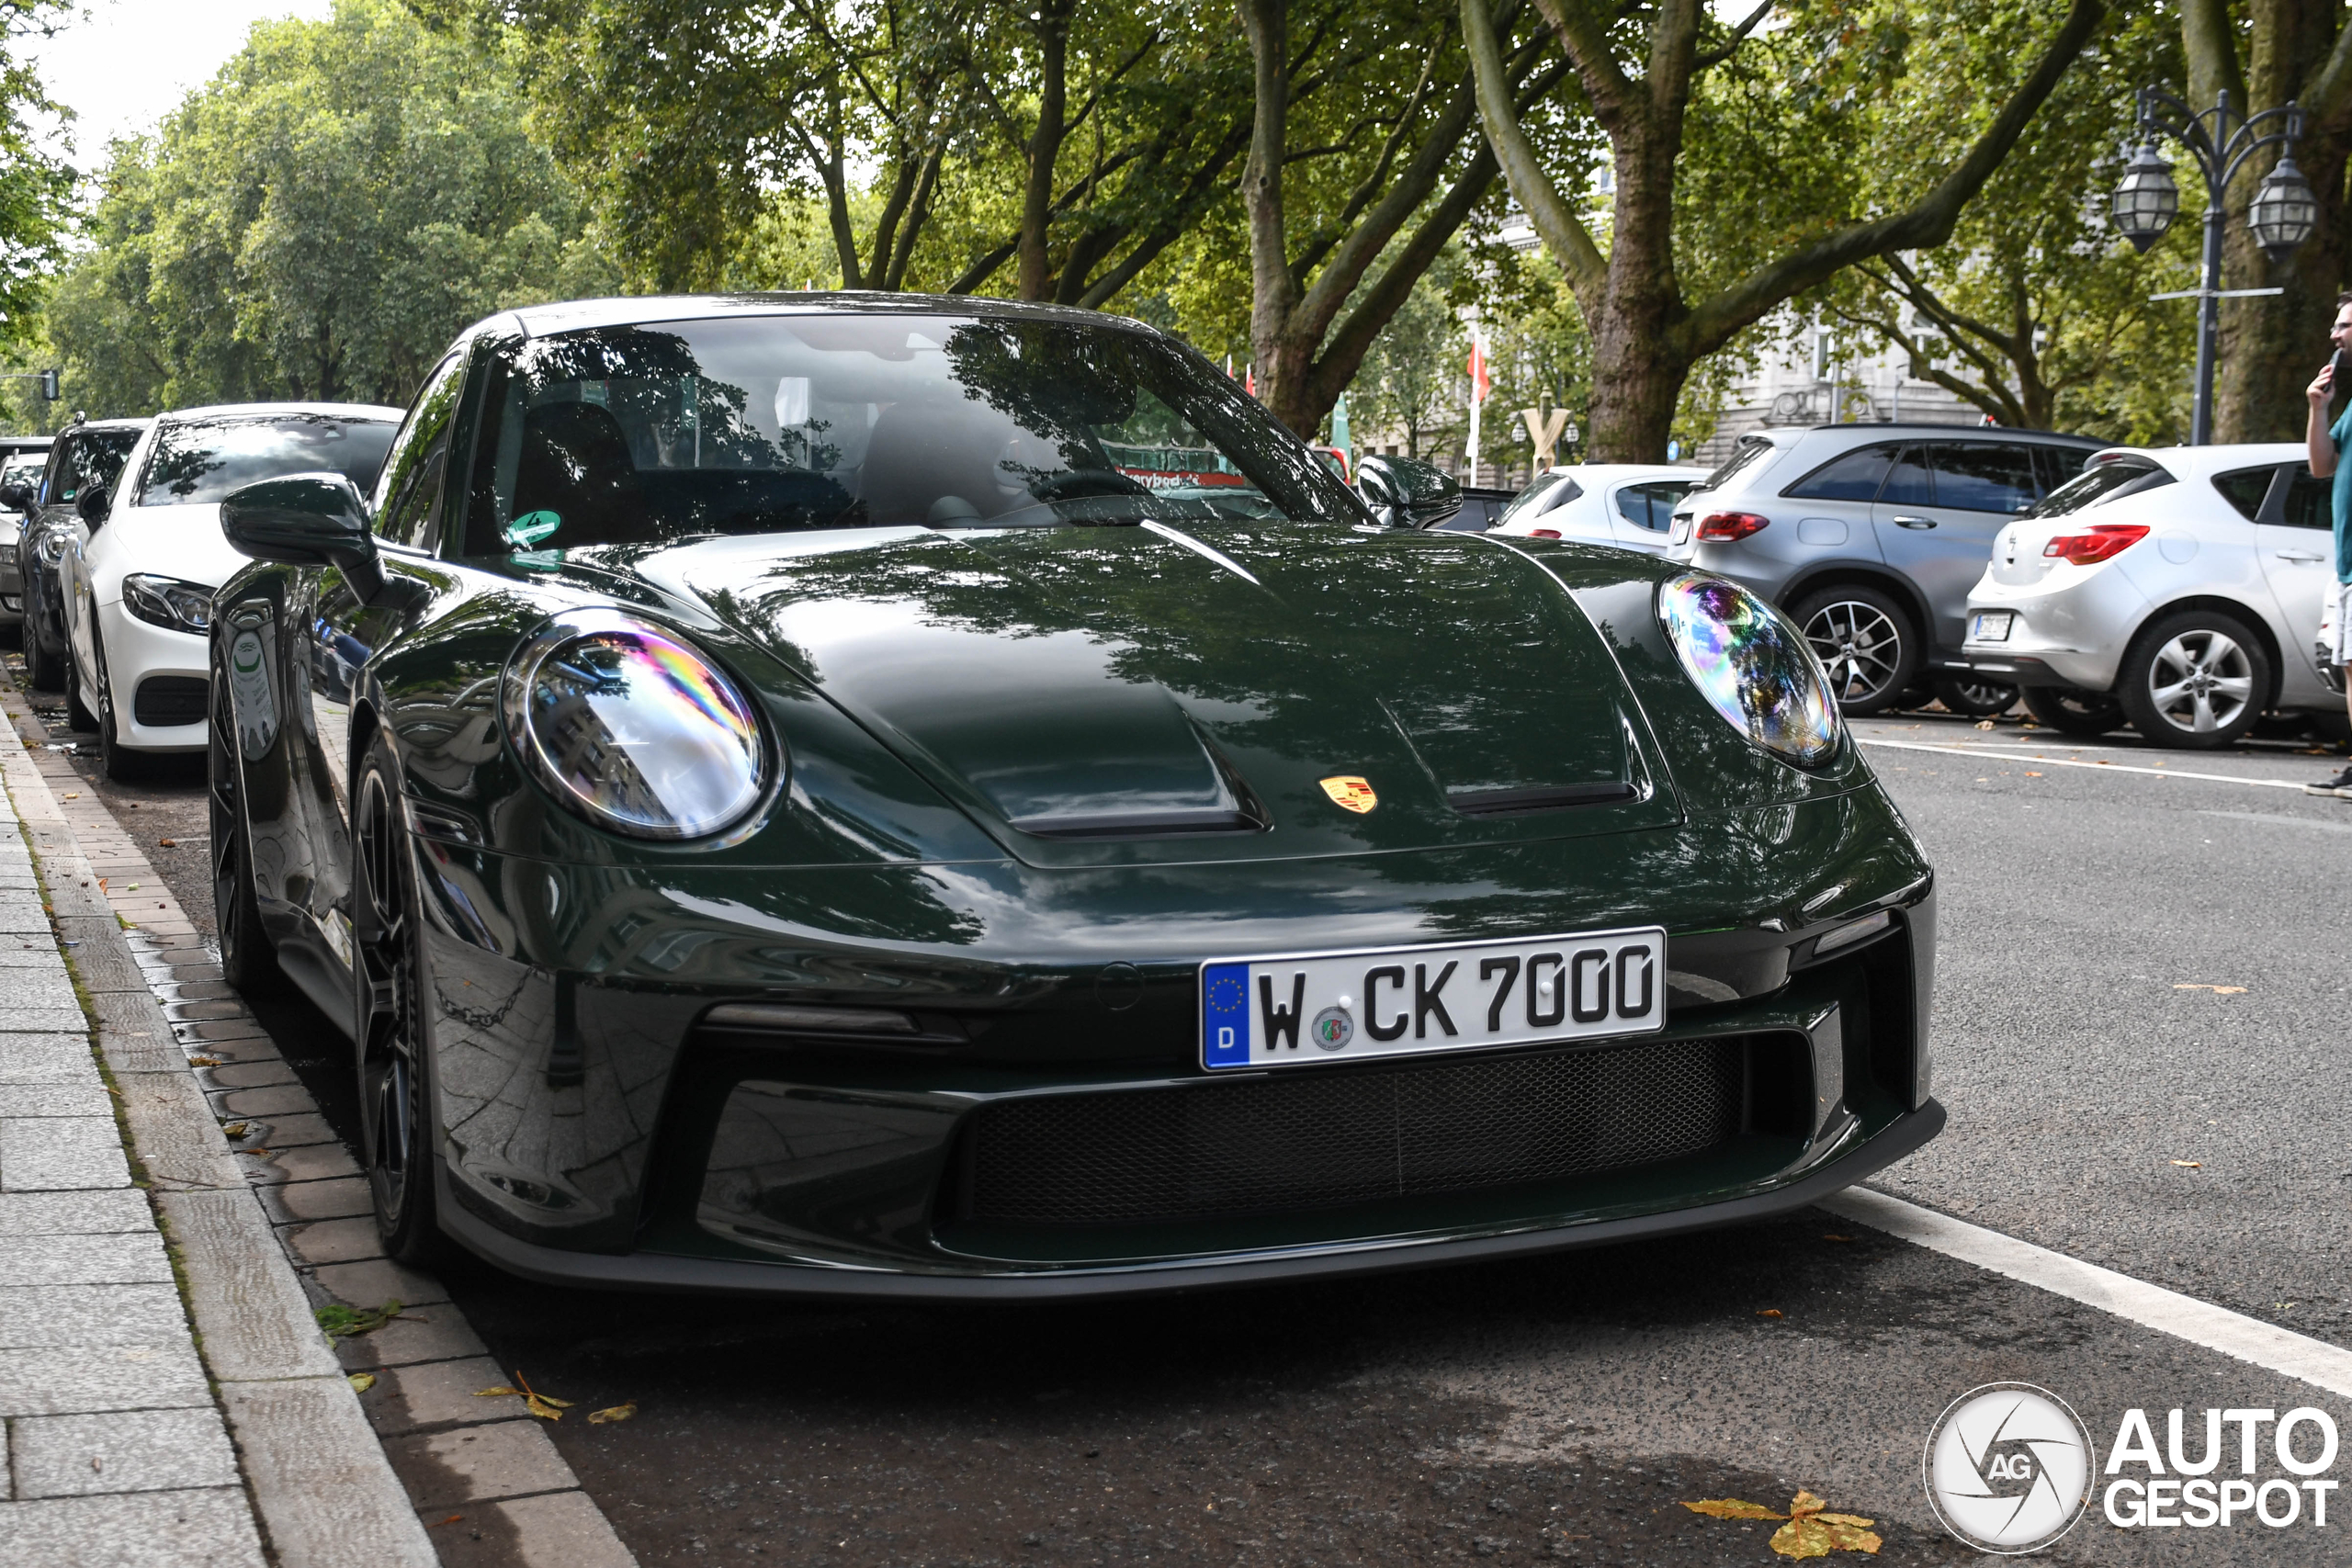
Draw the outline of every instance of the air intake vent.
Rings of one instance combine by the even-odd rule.
[[[208,682],[202,678],[166,675],[148,677],[137,686],[133,703],[133,717],[140,725],[160,727],[201,723],[207,716]]]
[[[1296,1210],[1513,1185],[1637,1166],[1702,1151],[1741,1130],[1747,1040],[1736,1037],[1455,1061],[1428,1061],[1377,1070],[1309,1069],[1238,1083],[1021,1100],[987,1107],[977,1114],[961,1218],[1008,1225],[1111,1225]]]

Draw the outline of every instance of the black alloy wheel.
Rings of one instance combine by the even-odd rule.
[[[1913,682],[1919,660],[1919,639],[1908,613],[1885,592],[1860,584],[1848,584],[1811,592],[1796,603],[1790,612],[1828,676],[1830,688],[1846,716],[1860,716],[1878,713],[1894,705]]]
[[[2007,712],[2017,703],[2019,694],[2015,686],[1996,682],[1971,680],[1944,679],[1934,682],[1932,688],[1935,696],[1950,713],[1973,717],[1994,716]]]
[[[117,711],[103,647],[102,635],[93,616],[91,630],[96,665],[95,684],[98,701],[96,728],[98,734],[102,767],[108,779],[118,783],[140,782],[150,775],[153,761],[147,753],[131,750],[120,740]]]
[[[369,750],[353,796],[351,912],[363,1152],[379,1230],[388,1257],[410,1265],[427,1262],[437,1249],[431,1158],[430,1059],[425,1032],[421,933],[413,867],[393,759],[380,735]]]
[[[65,686],[68,679],[68,666],[62,650],[51,650],[35,623],[34,596],[28,592],[25,599],[26,607],[23,638],[28,681],[33,691],[55,692]]]
[[[2065,734],[2086,738],[2104,735],[2125,726],[2126,719],[2121,704],[2112,695],[2064,687],[2033,687],[2025,689],[2022,699],[2029,713],[2040,724]]]
[[[260,916],[243,808],[242,763],[226,682],[216,672],[212,682],[208,753],[208,806],[213,893],[223,978],[244,996],[264,995],[283,988],[283,977]]]
[[[2153,743],[2183,749],[2208,750],[2233,744],[2249,733],[2269,703],[2271,670],[2266,649],[2245,624],[2220,611],[2194,609],[2164,617],[2140,633],[2127,652],[2119,673],[2118,697],[2133,728]]]

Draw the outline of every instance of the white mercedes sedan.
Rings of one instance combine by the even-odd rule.
[[[1988,566],[1969,598],[1963,654],[1979,678],[2018,683],[2037,718],[2075,734],[2100,733],[2126,722],[2155,744],[2199,750],[2226,745],[2245,736],[2267,710],[2343,711],[2314,649],[2333,563],[2328,481],[2311,477],[2301,443],[2109,450],[1996,536]]]
[[[117,779],[135,776],[149,754],[200,751],[206,744],[209,612],[214,590],[248,562],[227,544],[219,525],[219,502],[243,484],[295,473],[330,471],[345,474],[364,491],[373,487],[403,413],[388,406],[333,403],[270,403],[208,407],[161,414],[131,451],[114,489],[85,491],[61,565],[68,661],[69,716],[78,728],[96,728],[106,772]]]

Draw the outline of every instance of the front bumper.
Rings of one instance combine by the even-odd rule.
[[[129,750],[152,752],[186,752],[202,750],[207,743],[204,698],[209,680],[209,644],[205,637],[152,624],[132,616],[119,601],[97,606],[98,629],[104,637],[107,672],[115,703],[119,741]]]
[[[1520,895],[1481,894],[1481,931],[1603,929],[1624,907],[1591,868],[1591,840],[1405,867],[1329,863],[1153,869],[1076,880],[1010,866],[775,875],[772,902],[682,888],[418,841],[434,998],[437,1177],[445,1228],[487,1259],[531,1278],[628,1287],[825,1295],[995,1296],[1100,1294],[1507,1256],[1679,1230],[1804,1204],[1899,1157],[1936,1131],[1926,1032],[1935,935],[1930,874],[1882,795],[1869,788],[1804,806],[1741,816],[1747,863],[1690,829],[1628,836],[1621,874],[1669,929],[1668,1027],[1641,1039],[1216,1077],[1197,1067],[1197,959],[1104,967],[1134,935],[1250,896],[1268,912],[1299,893],[1419,898],[1396,917],[1427,932],[1437,872],[1458,889],[1507,868]],[[845,946],[802,921],[859,913],[857,890],[912,878],[975,910],[1086,889],[1091,918],[1066,913],[1063,957],[978,956],[902,941]],[[1396,1136],[1397,1185],[1254,1206],[1182,1190],[1190,1161],[1305,1190],[1325,1169],[1283,1159],[1351,1121],[1324,1109],[1283,1123],[1266,1104],[1307,1083],[1351,1089],[1367,1135]],[[747,1000],[902,1008],[922,1032],[902,1042],[713,1021],[713,1005]],[[1400,1105],[1466,1108],[1440,1156],[1469,1162],[1417,1185]],[[1517,1113],[1526,1083],[1574,1103],[1555,1129]],[[1636,836],[1679,858],[1679,884],[1633,849]],[[1114,1188],[1125,1204],[1056,1206],[1060,1196]],[[1823,956],[1815,944],[1863,916],[1862,938]],[[1726,877],[1749,889],[1737,919],[1724,919]],[[1238,915],[1202,941],[1233,952]],[[1490,1115],[1499,1155],[1480,1145]],[[1755,882],[1758,852],[1777,881]]]

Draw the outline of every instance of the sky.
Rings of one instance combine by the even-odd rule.
[[[31,51],[51,97],[77,112],[68,134],[78,165],[87,170],[100,162],[109,138],[150,130],[191,90],[201,84],[243,46],[254,21],[288,16],[323,17],[332,11],[332,0],[83,0],[82,14],[55,38]]]

